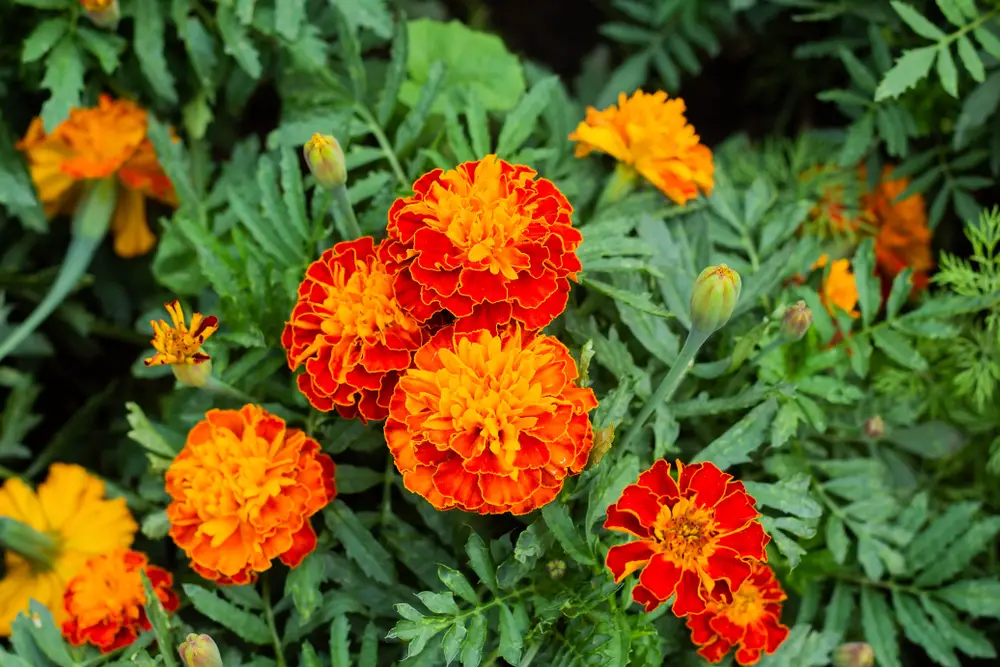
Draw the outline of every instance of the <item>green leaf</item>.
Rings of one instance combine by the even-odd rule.
[[[463,642],[467,634],[467,630],[462,620],[456,620],[456,622],[447,630],[442,638],[441,645],[442,651],[444,655],[446,663],[450,665],[460,654]]]
[[[850,125],[838,159],[839,163],[844,166],[855,165],[864,157],[874,137],[874,115],[870,113],[865,113],[856,121]]]
[[[474,589],[464,574],[456,570],[447,567],[443,565],[438,565],[438,577],[452,592],[471,604],[478,604],[479,602]]]
[[[509,663],[513,665],[519,665],[523,648],[522,631],[510,609],[505,603],[499,603],[499,622],[500,640],[498,650],[501,656]]]
[[[887,438],[898,447],[925,459],[939,459],[952,455],[965,444],[965,438],[962,433],[949,424],[941,421],[930,421],[916,426],[900,429],[895,429],[888,434]]]
[[[148,419],[140,407],[135,402],[126,402],[125,406],[127,411],[126,419],[130,427],[127,436],[148,451],[158,456],[171,460],[180,452],[180,447],[172,446]]]
[[[338,494],[350,494],[363,492],[383,482],[384,478],[383,473],[366,468],[345,464],[339,464],[336,468],[336,484]]]
[[[461,659],[462,667],[478,667],[482,660],[483,648],[486,640],[487,630],[487,625],[485,617],[481,614],[476,614],[472,617],[465,640],[462,646],[461,655]]]
[[[643,313],[663,318],[672,318],[674,314],[654,304],[650,296],[646,291],[637,293],[621,289],[603,281],[588,277],[580,282],[622,303]]]
[[[858,248],[852,260],[858,296],[858,301],[864,324],[869,325],[873,320],[878,311],[881,297],[880,292],[879,279],[874,275],[874,255],[873,242],[869,237]]]
[[[947,45],[942,45],[939,49],[937,61],[937,72],[940,80],[945,91],[953,97],[958,97],[958,75],[954,60]]]
[[[390,584],[396,581],[396,576],[391,555],[374,537],[347,505],[337,499],[324,510],[324,520],[337,539],[344,545],[348,558],[357,563],[365,574],[382,584]]]
[[[837,516],[832,514],[827,521],[825,534],[826,544],[834,559],[839,564],[844,564],[846,559],[849,548],[849,540],[845,530],[844,521]]]
[[[896,629],[893,620],[893,614],[881,593],[869,586],[861,586],[861,626],[864,632],[865,638],[872,647],[875,653],[876,663],[879,667],[901,667]]]
[[[68,18],[64,16],[60,16],[53,18],[47,19],[38,23],[22,44],[21,63],[28,63],[34,62],[40,59],[49,52],[52,48],[65,34],[69,24]]]
[[[1000,59],[1000,39],[988,28],[980,26],[973,29],[973,34],[987,52],[995,58]]]
[[[302,23],[305,18],[305,0],[282,0],[279,2],[275,3],[275,31],[284,38],[290,41],[294,40],[298,37]]]
[[[559,77],[554,75],[539,80],[520,101],[515,108],[508,113],[498,138],[496,152],[499,158],[510,159],[531,135],[536,126],[538,118],[546,108],[555,88],[559,85]]]
[[[146,602],[144,606],[145,613],[155,635],[165,667],[176,667],[177,662],[174,656],[176,645],[172,637],[170,622],[165,610],[156,593],[145,571],[140,572]],[[229,604],[217,600],[214,595],[196,586],[192,586],[224,605]],[[184,584],[185,594],[191,595],[186,591],[189,585]],[[260,620],[252,616],[256,620],[263,624]],[[246,613],[238,610],[242,614]]]
[[[919,81],[927,76],[938,50],[934,45],[905,51],[883,78],[875,92],[875,102],[897,97],[907,90],[915,86]]]
[[[971,526],[973,518],[978,512],[980,507],[978,503],[963,502],[950,505],[946,511],[929,525],[920,535],[909,544],[904,555],[911,570],[917,572],[937,560],[954,540]]]
[[[392,42],[391,59],[379,97],[376,109],[376,117],[380,126],[385,127],[389,122],[400,94],[401,87],[406,74],[409,46],[409,31],[405,23],[399,22],[396,27],[395,35]]]
[[[320,587],[324,580],[324,559],[314,551],[306,557],[297,567],[291,569],[285,583],[285,595],[291,595],[295,607],[303,621],[308,621],[312,615],[322,604],[323,598]]]
[[[132,44],[142,72],[156,94],[164,101],[175,105],[178,101],[174,78],[169,69],[165,55],[165,47],[164,40],[165,24],[163,12],[164,4],[161,0],[136,0],[135,13],[135,33]]]
[[[911,277],[913,273],[911,268],[907,267],[897,275],[893,281],[891,289],[886,305],[886,320],[891,320],[896,316],[911,294],[912,288]]]
[[[46,132],[50,133],[61,123],[68,118],[70,109],[82,107],[81,97],[84,81],[83,58],[72,35],[66,34],[50,52],[45,62],[45,73],[40,86],[50,91],[51,95],[43,105],[40,114]]]
[[[747,492],[756,499],[758,506],[770,507],[806,519],[818,519],[822,514],[822,508],[813,498],[809,492],[811,479],[807,474],[801,473],[774,483],[744,482]]]
[[[361,46],[357,36],[341,12],[334,10],[334,15],[338,38],[338,42],[351,84],[355,100],[364,100],[367,89],[367,78],[361,51]]]
[[[391,38],[393,31],[393,21],[385,0],[330,0],[330,3],[341,11],[354,29],[361,27],[369,29],[379,37],[386,39]]]
[[[191,65],[203,89],[207,91],[214,91],[219,60],[215,38],[197,17],[187,17],[184,28],[180,33],[185,45]]]
[[[373,621],[370,621],[366,627],[362,639],[361,650],[359,655],[357,667],[377,667],[379,638],[378,629]],[[331,667],[336,667],[332,664]]]
[[[991,546],[996,545],[995,539],[1000,530],[1000,517],[991,517],[973,524],[969,530],[950,545],[940,557],[935,560],[915,579],[914,584],[922,588],[931,587],[942,584],[969,567],[973,559]]]
[[[958,39],[958,54],[965,68],[976,82],[983,82],[985,79],[985,71],[983,63],[971,41],[967,36],[963,34]]]
[[[948,639],[949,643],[967,655],[979,658],[997,658],[997,652],[989,639],[966,623],[959,620],[954,612],[948,607],[937,603],[928,595],[921,595],[920,600],[923,607],[940,633]]]
[[[484,109],[502,111],[513,108],[526,90],[524,75],[518,58],[509,52],[503,42],[498,36],[473,30],[457,20],[445,23],[424,18],[408,22],[410,48],[407,66],[409,77],[400,90],[400,100],[409,107],[415,105],[420,97],[420,90],[430,77],[433,64],[440,59],[446,66],[447,75],[442,86],[442,99],[434,107],[434,112],[441,112],[445,99],[455,93],[475,96]]]
[[[949,22],[956,27],[965,27],[965,17],[963,14],[963,9],[959,7],[959,1],[967,1],[965,0],[936,0],[937,5]],[[973,14],[967,18],[974,18],[978,13],[973,4]]]
[[[466,553],[469,559],[469,565],[483,583],[494,593],[498,593],[498,586],[496,576],[496,569],[493,563],[489,550],[481,537],[477,533],[472,533],[466,543]]]
[[[959,611],[965,611],[975,616],[1000,619],[1000,582],[996,579],[970,579],[958,582],[934,592],[937,596]]]
[[[270,633],[264,621],[256,615],[249,613],[230,603],[217,597],[214,593],[200,586],[192,584],[183,584],[184,593],[190,600],[193,606],[203,615],[227,628],[246,641],[253,644],[264,645],[272,643]],[[167,650],[173,651],[175,647],[171,646]]]
[[[865,392],[856,386],[831,376],[817,375],[801,379],[798,383],[798,389],[807,394],[821,398],[831,403],[839,405],[852,405],[865,398]]]
[[[420,90],[419,97],[397,129],[393,145],[397,153],[402,153],[409,149],[419,136],[431,113],[432,108],[444,88],[447,71],[447,67],[443,61],[437,60],[429,69],[426,80]]]
[[[263,67],[257,50],[248,35],[246,26],[241,23],[231,7],[223,4],[218,7],[216,14],[217,26],[222,37],[225,52],[233,57],[242,70],[254,80],[259,79],[263,72]],[[157,0],[144,0],[149,3]]]
[[[60,632],[60,628],[56,626],[53,616],[49,609],[34,599],[30,599],[28,612],[33,618],[33,622],[28,626],[37,645],[47,657],[61,667],[75,667],[76,663],[70,655]]]
[[[549,529],[567,554],[576,561],[585,565],[595,565],[595,560],[591,554],[584,538],[580,536],[575,523],[570,515],[568,507],[563,502],[550,502],[542,508],[542,515]]]
[[[872,330],[872,338],[875,346],[884,352],[890,359],[907,368],[920,372],[926,371],[929,367],[927,360],[913,347],[905,336],[891,329],[882,327]]]
[[[935,627],[927,617],[914,597],[894,590],[892,594],[893,603],[898,621],[906,637],[912,642],[924,648],[930,658],[940,665],[947,667],[961,667],[948,643],[937,631]]]
[[[769,427],[778,409],[778,403],[775,398],[771,398],[756,407],[718,438],[707,446],[693,459],[692,463],[710,461],[723,471],[733,465],[750,461],[750,455],[763,445]]]
[[[896,12],[911,29],[919,35],[928,39],[939,41],[945,39],[947,35],[910,5],[898,0],[891,0],[890,3],[892,7]]]
[[[121,54],[129,42],[117,35],[91,29],[85,26],[77,26],[76,33],[80,45],[96,57],[103,71],[107,74],[113,74],[118,68]]]
[[[805,418],[801,409],[796,402],[789,401],[782,404],[778,411],[771,428],[771,445],[776,448],[781,447],[797,434],[799,423]]]

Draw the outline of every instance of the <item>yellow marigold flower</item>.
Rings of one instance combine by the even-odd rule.
[[[859,313],[855,309],[859,298],[857,289],[855,276],[850,267],[850,261],[846,259],[839,259],[831,262],[829,272],[823,283],[821,298],[828,311],[832,314],[835,306],[846,312],[853,318],[859,317]]]
[[[11,551],[4,552],[5,573],[0,581],[0,636],[9,636],[12,622],[20,612],[28,609],[29,600],[33,598],[48,607],[59,625],[67,618],[63,604],[63,594],[69,581],[80,571],[89,558],[131,545],[138,526],[132,517],[123,498],[106,499],[104,483],[79,466],[56,463],[50,467],[47,479],[34,491],[18,478],[8,479],[0,489],[0,517],[9,517],[53,538],[57,550],[52,563],[34,563]]]
[[[697,196],[699,189],[707,195],[711,194],[714,184],[714,167],[711,150],[700,143],[700,138],[685,117],[685,102],[681,99],[669,99],[663,90],[650,94],[639,90],[630,99],[623,93],[619,95],[618,105],[599,111],[592,107],[588,108],[586,120],[580,123],[569,139],[578,142],[575,151],[577,157],[583,157],[596,150],[614,156],[619,162],[631,167],[678,204],[682,204]]]
[[[177,203],[173,186],[159,164],[151,143],[147,137],[147,112],[130,101],[116,100],[102,94],[97,107],[71,110],[69,118],[47,135],[40,118],[35,118],[17,147],[26,153],[31,175],[47,216],[51,218],[61,213],[71,213],[75,208],[86,181],[116,176],[120,189],[111,225],[116,253],[124,258],[144,255],[152,248],[156,240],[146,221],[145,198],[150,197],[175,207]]]
[[[164,304],[171,318],[172,325],[163,320],[151,321],[155,336],[151,342],[157,353],[143,361],[146,366],[173,365],[188,365],[201,364],[210,360],[209,356],[201,351],[201,346],[218,328],[218,318],[214,316],[205,317],[199,313],[193,313],[189,327],[185,321],[185,316],[178,300]]]

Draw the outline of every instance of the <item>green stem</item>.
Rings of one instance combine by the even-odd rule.
[[[213,375],[209,379],[203,389],[221,395],[236,399],[248,403],[256,403],[256,399],[224,382]]]
[[[623,449],[628,450],[642,431],[647,420],[656,409],[670,400],[688,370],[698,351],[710,335],[692,328],[674,364],[634,420],[619,445]]]
[[[345,228],[343,231],[346,240],[354,240],[360,238],[362,235],[361,229],[352,207],[348,194],[347,189],[345,185],[340,185],[332,189],[333,197],[339,210]]]
[[[400,185],[405,187],[410,185],[402,168],[397,156],[388,139],[378,122],[366,105],[360,103],[355,105],[356,110],[363,120],[367,123],[372,134],[375,138],[392,169]]]
[[[634,189],[637,178],[637,172],[630,166],[623,163],[618,163],[612,176],[608,181],[603,191],[597,204],[597,209],[601,209],[620,200],[630,193]]]
[[[271,602],[269,578],[265,575],[263,578],[262,589],[262,595],[265,606],[265,613],[266,621],[270,631],[275,651],[276,662],[278,667],[287,667],[281,643],[275,622],[273,608]]]
[[[39,531],[27,524],[9,517],[0,517],[0,546],[16,553],[28,560],[32,565],[42,571],[50,571],[54,565],[59,550],[57,542],[52,536]]]

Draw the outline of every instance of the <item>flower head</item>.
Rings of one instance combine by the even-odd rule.
[[[407,489],[424,496],[437,509],[457,508],[482,514],[504,513],[525,514],[551,501],[558,494],[567,475],[580,473],[586,463],[592,446],[593,434],[587,413],[598,405],[591,389],[576,387],[577,366],[566,348],[556,338],[527,332],[515,325],[495,334],[486,330],[457,334],[451,327],[440,332],[415,354],[414,366],[401,378],[392,398],[384,435]]]
[[[812,324],[813,316],[811,309],[806,305],[805,301],[801,300],[796,303],[786,307],[781,323],[781,333],[788,341],[797,341],[803,338]]]
[[[537,177],[529,167],[510,164],[491,155],[478,161],[465,163],[447,172],[437,169],[421,177],[414,185],[414,196],[398,199],[390,209],[383,259],[398,272],[395,282],[396,298],[418,320],[425,321],[443,310],[459,320],[456,326],[461,331],[496,327],[514,319],[530,329],[542,329],[565,309],[571,280],[582,268],[575,252],[583,237],[571,224],[572,206],[552,182]]]
[[[190,633],[177,649],[184,667],[223,667],[220,652],[214,640],[207,634],[198,634]]]
[[[89,643],[96,646],[104,653],[129,645],[144,631],[152,629],[143,607],[146,597],[140,573],[145,572],[159,601],[169,614],[177,610],[179,602],[177,595],[170,589],[174,579],[169,572],[157,566],[149,565],[146,555],[129,549],[119,548],[108,553],[91,558],[68,584],[63,597],[63,605],[68,618],[61,626],[64,635],[74,647]]]
[[[632,167],[667,196],[680,205],[697,196],[699,190],[710,196],[714,185],[714,168],[711,150],[702,144],[693,126],[688,124],[685,115],[685,102],[681,99],[669,99],[664,91],[649,94],[639,90],[630,98],[621,92],[617,105],[601,111],[589,107],[586,118],[568,138],[577,142],[576,155],[582,157],[595,150],[609,154],[620,162]]]
[[[907,267],[914,270],[913,283],[918,289],[927,285],[927,274],[934,266],[931,251],[931,231],[928,226],[925,202],[922,194],[916,193],[898,202],[894,201],[908,188],[910,182],[908,177],[892,178],[893,168],[887,164],[883,170],[881,182],[873,191],[862,198],[862,204],[875,222],[878,229],[875,242],[876,261],[880,270],[890,280]]]
[[[104,483],[79,466],[56,463],[51,466],[46,480],[34,491],[18,478],[8,479],[0,489],[0,515],[20,521],[53,538],[57,547],[52,564],[33,563],[10,550],[4,553],[5,570],[0,583],[0,635],[9,636],[11,623],[19,612],[28,610],[29,599],[33,598],[51,609],[57,624],[66,617],[62,602],[62,594],[67,584],[81,569],[89,558],[131,544],[138,526],[131,516],[124,498],[106,499]]]
[[[736,660],[739,665],[752,665],[759,661],[763,653],[773,654],[789,634],[788,628],[780,623],[782,603],[787,597],[776,580],[773,571],[766,565],[758,564],[748,579],[727,599],[713,598],[707,605],[705,611],[688,616],[687,625],[692,632],[692,641],[700,647],[698,653],[710,663],[718,663],[733,647],[737,647]]]
[[[115,176],[121,188],[111,222],[115,252],[124,258],[146,254],[155,243],[155,237],[147,224],[144,201],[148,196],[173,206],[177,203],[172,184],[158,163],[155,152],[147,136],[147,112],[130,101],[117,100],[102,94],[97,107],[71,110],[69,118],[47,134],[40,118],[35,118],[17,147],[26,153],[30,172],[48,217],[74,210],[87,181]]]
[[[186,444],[166,472],[166,490],[173,500],[167,508],[171,537],[191,560],[191,567],[203,577],[225,584],[244,584],[253,581],[258,573],[269,569],[274,557],[293,568],[316,547],[316,535],[308,519],[332,500],[336,494],[334,479],[335,466],[329,456],[320,452],[319,444],[300,430],[286,427],[284,420],[252,404],[237,410],[212,410],[189,432]]]
[[[338,141],[333,136],[323,135],[316,133],[304,146],[303,150],[305,159],[311,171],[321,186],[327,188],[331,188],[343,185],[347,182],[347,174],[344,153]]]
[[[677,616],[701,612],[721,581],[726,586],[717,593],[725,596],[725,591],[738,589],[751,575],[755,561],[766,561],[765,546],[769,540],[759,521],[754,499],[747,494],[742,484],[709,462],[684,465],[677,461],[678,481],[670,477],[670,464],[661,459],[640,475],[637,483],[627,486],[617,502],[609,507],[604,527],[636,536],[638,540],[611,547],[605,560],[617,583],[636,570],[643,569],[632,597],[650,612],[674,594],[673,611]]]
[[[838,259],[830,263],[829,271],[823,282],[821,298],[828,311],[832,314],[835,308],[845,311],[853,318],[859,317],[859,313],[855,310],[859,297],[857,289],[855,276],[850,267],[850,261],[846,259]]]
[[[400,373],[410,366],[412,354],[424,341],[424,331],[420,324],[401,308],[394,295],[392,276],[378,257],[371,236],[339,243],[310,265],[299,288],[298,299],[281,338],[291,370],[304,366],[305,372],[298,377],[298,386],[315,408],[326,411],[336,408],[341,415],[351,417],[360,414],[362,421],[384,419],[388,412],[388,403]]]
[[[210,357],[201,351],[201,347],[208,338],[218,330],[218,319],[214,316],[205,317],[199,313],[193,313],[189,326],[186,322],[185,315],[179,301],[175,300],[164,305],[173,323],[162,320],[150,322],[155,336],[151,342],[157,353],[143,361],[146,366],[175,365],[196,365],[210,361]]]

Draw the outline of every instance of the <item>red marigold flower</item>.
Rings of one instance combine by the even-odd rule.
[[[255,580],[257,574],[270,568],[275,557],[294,568],[315,548],[317,537],[308,519],[335,498],[335,465],[328,455],[321,453],[319,444],[300,430],[286,427],[284,420],[255,405],[246,405],[239,410],[211,410],[189,432],[186,444],[166,472],[166,492],[173,498],[166,511],[171,524],[170,535],[191,560],[191,566],[199,575],[222,584],[244,584]]]
[[[69,581],[63,597],[67,618],[62,627],[63,634],[74,647],[89,643],[106,653],[131,644],[141,632],[150,630],[151,626],[143,608],[146,598],[140,574],[145,572],[160,602],[169,614],[178,609],[178,598],[171,588],[173,581],[171,573],[159,567],[150,564],[144,554],[126,548],[118,548],[106,554],[89,559],[76,576]]]
[[[414,196],[397,199],[390,210],[383,260],[399,269],[395,284],[397,300],[422,322],[444,309],[460,321],[456,325],[459,331],[494,328],[514,319],[532,330],[544,327],[564,310],[569,292],[569,279],[575,279],[582,266],[575,253],[583,237],[571,224],[572,205],[551,181],[540,178],[527,166],[513,165],[490,155],[478,161],[465,163],[450,171],[433,170],[414,183]]]
[[[618,501],[608,509],[605,528],[628,533],[640,539],[611,547],[605,560],[617,583],[636,570],[643,569],[632,598],[650,611],[675,594],[672,610],[678,616],[701,612],[719,581],[728,583],[728,590],[737,589],[751,574],[754,561],[766,561],[765,546],[769,539],[759,522],[754,499],[747,494],[743,485],[709,462],[685,465],[677,461],[678,481],[670,477],[670,464],[660,459],[640,475],[637,483],[627,486]]]
[[[688,617],[687,626],[692,632],[692,641],[700,647],[698,653],[710,663],[718,663],[733,647],[737,647],[736,660],[740,665],[751,665],[757,663],[764,652],[773,654],[789,634],[788,628],[780,623],[782,602],[787,598],[770,567],[758,563],[751,575],[728,600],[716,597],[707,604],[705,611]]]
[[[567,475],[580,473],[587,461],[594,437],[587,413],[598,404],[591,389],[575,386],[578,370],[566,347],[554,337],[524,331],[519,325],[511,325],[497,334],[487,330],[459,333],[450,327],[438,333],[414,355],[414,366],[401,378],[390,403],[390,414],[385,425],[386,439],[406,487],[442,510],[456,507],[469,512],[525,514],[555,499]]]
[[[394,296],[392,277],[378,257],[372,237],[363,237],[353,241],[338,243],[309,266],[298,291],[298,300],[285,327],[282,338],[289,366],[293,371],[303,365],[305,372],[298,377],[298,386],[314,407],[322,411],[337,410],[342,416],[350,418],[359,415],[362,421],[384,419],[388,412],[388,403],[400,372],[409,367],[412,354],[424,341],[424,332],[419,323],[403,311]]]

